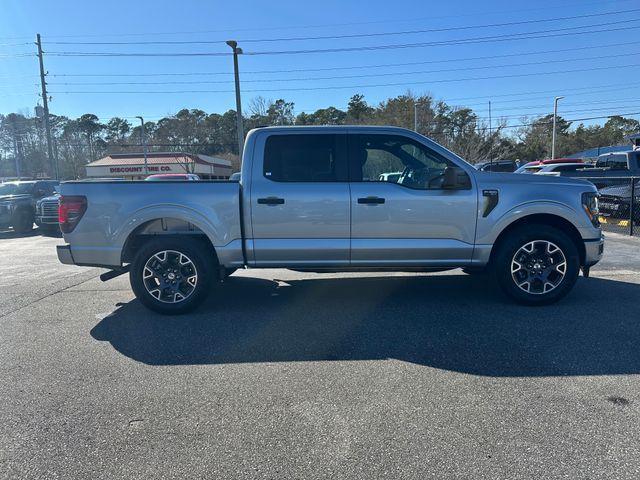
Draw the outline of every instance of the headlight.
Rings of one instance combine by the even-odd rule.
[[[594,227],[600,227],[599,216],[599,211],[598,200],[599,194],[596,192],[586,192],[582,194],[582,205],[586,213]]]

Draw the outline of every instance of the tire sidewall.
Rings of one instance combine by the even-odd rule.
[[[578,250],[571,238],[561,231],[555,228],[543,225],[532,225],[518,229],[511,233],[500,246],[496,259],[494,269],[498,282],[505,293],[520,303],[531,305],[545,305],[556,302],[570,292],[577,279],[580,268],[580,262]],[[529,294],[518,287],[513,279],[511,271],[511,262],[518,249],[534,240],[546,240],[552,242],[562,250],[567,263],[567,269],[563,280],[556,288],[546,294]]]
[[[172,315],[185,313],[193,310],[205,300],[209,293],[215,262],[204,244],[196,239],[168,237],[149,240],[139,249],[130,267],[130,283],[135,294],[142,304],[153,311],[163,314]],[[145,287],[142,277],[144,268],[149,258],[162,250],[172,250],[182,253],[191,259],[197,271],[198,279],[194,292],[185,300],[177,303],[165,303],[158,300],[149,293]]]
[[[33,228],[34,219],[34,215],[26,209],[22,208],[16,211],[12,219],[12,223],[14,231],[18,233],[26,233],[30,232]]]

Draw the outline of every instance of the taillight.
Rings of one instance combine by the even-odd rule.
[[[66,196],[62,195],[59,200],[58,215],[60,230],[64,233],[71,233],[86,211],[87,205],[87,200],[85,196]]]

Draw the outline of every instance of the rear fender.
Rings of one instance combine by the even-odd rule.
[[[228,232],[222,231],[222,223],[216,215],[212,218],[208,218],[200,213],[196,210],[185,206],[169,205],[157,205],[145,208],[136,211],[132,214],[113,235],[113,244],[123,248],[128,238],[138,227],[154,220],[163,219],[176,219],[191,224],[195,227],[203,232],[214,246],[223,245],[227,242]]]

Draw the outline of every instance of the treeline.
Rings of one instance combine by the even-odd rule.
[[[260,97],[250,100],[248,113],[244,118],[245,131],[259,126],[274,125],[331,125],[354,124],[392,125],[413,129],[417,111],[417,128],[419,132],[435,140],[473,163],[484,160],[506,158],[527,161],[548,157],[550,153],[552,117],[522,118],[518,127],[509,127],[505,119],[495,118],[493,129],[471,109],[449,105],[428,95],[418,96],[409,93],[369,106],[363,95],[357,94],[350,99],[346,110],[329,107],[310,113],[303,112],[295,115],[295,104],[281,99],[272,102]],[[128,119],[115,117],[103,123],[96,115],[88,113],[76,119],[52,115],[51,120],[54,154],[58,159],[61,178],[82,178],[85,174],[84,165],[108,153],[141,152],[141,127]],[[223,114],[205,112],[198,109],[183,109],[172,116],[144,124],[149,151],[183,151],[224,157],[234,161],[235,169],[239,168],[235,111],[230,110]],[[0,177],[53,175],[47,158],[46,138],[42,119],[18,113],[0,114]],[[586,126],[582,124],[575,126],[561,117],[557,118],[557,155],[563,156],[594,147],[624,144],[625,135],[640,132],[640,124],[637,120],[616,116],[608,119],[604,125]]]

